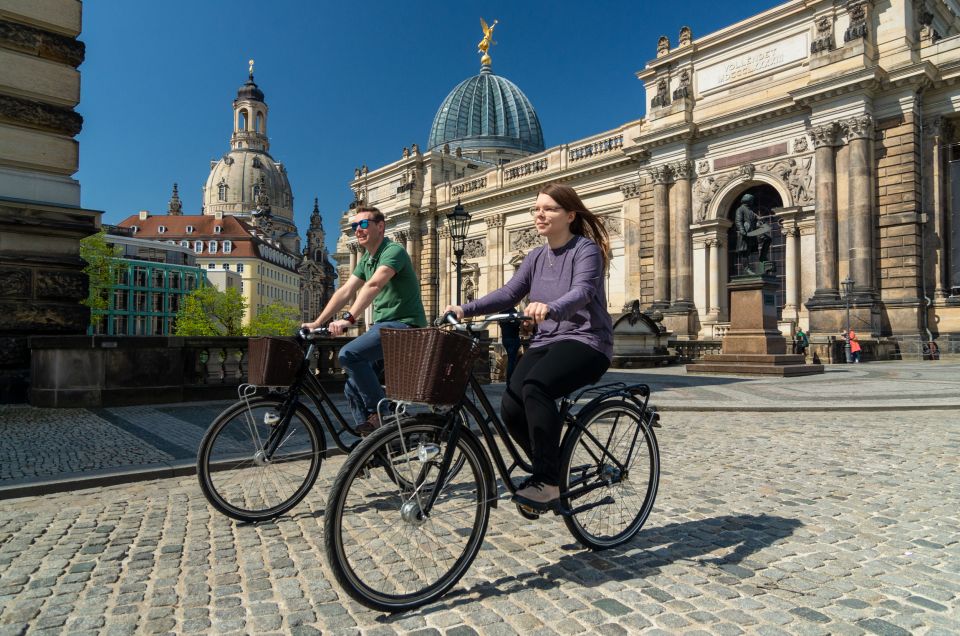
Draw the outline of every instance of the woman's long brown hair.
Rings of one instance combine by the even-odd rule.
[[[608,269],[609,261],[609,239],[607,231],[600,218],[587,209],[580,197],[572,187],[557,183],[546,184],[538,193],[548,195],[561,207],[566,211],[575,213],[575,217],[570,226],[570,230],[573,234],[584,236],[594,242],[600,250],[602,256],[604,272]]]

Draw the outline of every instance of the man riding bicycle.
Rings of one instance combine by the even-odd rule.
[[[385,237],[385,217],[377,207],[364,206],[359,208],[352,219],[351,226],[358,243],[365,251],[350,277],[333,295],[315,321],[301,324],[304,328],[315,329],[332,319],[340,308],[356,295],[348,310],[327,326],[333,335],[342,335],[356,323],[356,317],[373,303],[373,322],[365,333],[340,349],[339,362],[349,375],[344,390],[361,434],[365,436],[381,425],[377,405],[385,396],[374,365],[384,359],[380,331],[384,328],[426,327],[427,323],[421,298],[420,285],[409,256],[402,246]]]

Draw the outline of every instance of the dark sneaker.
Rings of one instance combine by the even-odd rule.
[[[362,437],[366,437],[382,426],[382,421],[377,413],[372,413],[368,416],[366,421],[357,426],[357,431]]]
[[[514,497],[514,501],[535,510],[543,511],[552,509],[559,503],[559,487],[557,486],[544,484],[538,481],[530,480],[524,488],[518,490]]]

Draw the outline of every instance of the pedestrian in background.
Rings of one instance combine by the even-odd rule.
[[[807,334],[799,326],[795,336],[795,347],[796,353],[805,357],[806,355],[806,351],[809,345],[809,340]]]
[[[851,329],[848,335],[850,345],[851,357],[851,361],[854,363],[860,363],[861,359],[861,346],[858,340],[855,332]]]

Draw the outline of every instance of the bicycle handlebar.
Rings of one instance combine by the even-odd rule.
[[[484,329],[490,324],[495,322],[508,321],[524,322],[533,320],[533,318],[516,311],[510,311],[501,313],[488,315],[481,321],[480,326],[476,329]],[[450,311],[435,321],[435,326],[440,326],[445,323],[449,324],[457,328],[469,330],[473,330],[474,327],[460,322],[457,318],[454,312]]]
[[[330,331],[324,327],[317,328],[312,330],[301,327],[297,332],[296,336],[298,340],[305,341],[322,338],[327,338],[331,337]]]

